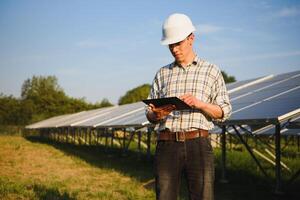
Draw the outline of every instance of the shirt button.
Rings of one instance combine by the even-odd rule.
[[[174,115],[178,115],[176,116],[180,115],[180,111],[176,110],[174,111]]]

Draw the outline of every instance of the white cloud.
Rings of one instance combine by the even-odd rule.
[[[196,26],[197,32],[201,34],[209,34],[218,32],[224,29],[223,27],[213,25],[209,24],[200,24]]]
[[[272,21],[280,19],[288,19],[294,17],[299,17],[300,15],[300,7],[298,6],[292,6],[290,7],[285,7],[278,9],[269,9],[262,15],[257,18],[258,20],[263,22],[266,23],[266,22],[269,23]]]
[[[300,14],[300,9],[295,7],[291,7],[287,8],[284,8],[280,10],[277,14],[278,17],[292,17],[296,16]]]

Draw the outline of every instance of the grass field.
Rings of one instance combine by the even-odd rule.
[[[94,199],[107,199],[111,200],[134,199],[155,199],[155,195],[153,185],[152,159],[147,160],[146,156],[130,151],[125,154],[118,149],[106,149],[102,147],[76,146],[68,144],[60,144],[48,141],[42,141],[37,138],[24,138],[20,136],[8,136],[0,135],[0,199]],[[215,149],[216,161],[216,200],[265,199],[263,200],[280,199],[300,199],[296,191],[300,189],[299,178],[295,184],[291,185],[284,196],[276,196],[273,194],[274,179],[267,179],[261,174],[248,154],[244,152],[228,151],[228,167],[227,176],[229,181],[226,185],[219,182],[221,176],[220,171],[220,151]],[[184,182],[180,194],[180,199],[188,199]],[[292,162],[293,169],[300,166],[299,161]]]

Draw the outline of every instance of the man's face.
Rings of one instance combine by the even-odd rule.
[[[169,46],[170,51],[175,59],[177,61],[175,62],[181,63],[185,62],[188,56],[192,51],[193,37],[195,36],[191,35],[189,36],[183,40],[177,43],[171,44]]]

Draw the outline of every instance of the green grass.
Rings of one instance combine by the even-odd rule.
[[[18,136],[0,136],[0,165],[1,169],[0,174],[0,199],[76,199],[154,199],[154,192],[143,187],[139,174],[145,166],[144,170],[148,170],[146,163],[138,162],[140,170],[129,170],[125,157],[119,159],[119,155],[112,152],[104,156],[96,154],[99,150],[92,150],[88,148],[78,148],[66,145],[57,145],[53,144],[27,140]],[[148,178],[146,176],[142,176],[144,181]]]
[[[61,189],[60,190],[61,184],[50,184],[44,185],[40,183],[30,183],[30,181],[23,182],[17,181],[19,182],[14,182],[7,178],[0,177],[0,195],[1,195],[0,199],[38,199],[53,200],[60,199],[71,200],[75,199],[76,194],[71,194]]]
[[[134,151],[130,148],[126,153],[119,148],[110,148],[102,146],[95,146],[64,144],[46,140],[42,140],[37,137],[30,137],[26,139],[19,136],[0,136],[0,199],[107,199],[111,200],[128,199],[155,199],[155,194],[153,186],[153,160],[152,155],[149,160],[145,152],[141,153]],[[262,199],[266,200],[277,199],[300,199],[297,191],[300,187],[300,183],[299,179],[287,189],[285,196],[276,196],[273,194],[274,190],[274,177],[273,175],[274,167],[268,163],[261,161],[270,177],[266,178],[259,170],[248,153],[243,149],[240,151],[227,151],[227,178],[229,182],[225,184],[220,183],[221,173],[221,154],[219,149],[215,149],[216,161],[216,175],[215,188],[216,200],[242,200]],[[285,161],[294,173],[300,165],[299,157],[294,157]],[[183,182],[180,194],[180,199],[188,199],[184,180]],[[284,180],[290,176],[290,173],[283,172]]]

